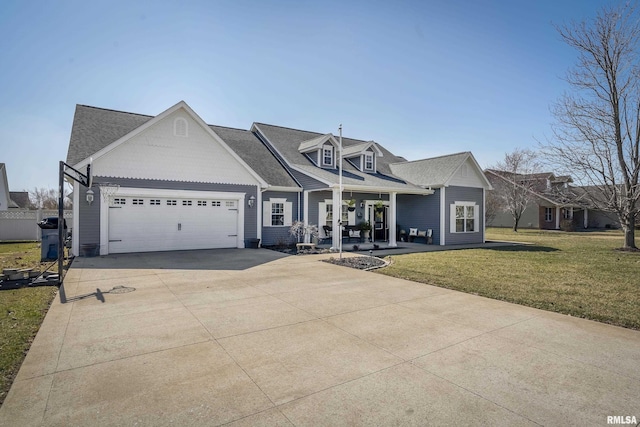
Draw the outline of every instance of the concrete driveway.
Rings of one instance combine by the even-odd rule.
[[[320,256],[286,256],[266,250],[214,250],[76,259],[63,285],[66,303],[55,300],[0,411],[0,425],[230,425],[234,426],[409,425],[607,425],[607,416],[635,416],[640,422],[640,332],[634,331],[319,262]]]

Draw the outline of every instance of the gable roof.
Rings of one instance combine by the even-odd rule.
[[[454,175],[465,162],[470,159],[482,177],[485,188],[491,188],[491,184],[484,175],[471,152],[462,152],[454,154],[412,161],[408,161],[396,163],[390,165],[392,171],[397,175],[402,177],[411,182],[427,187],[440,187],[447,186]]]
[[[336,141],[334,136],[330,133],[318,136],[310,140],[301,142],[298,148],[299,151],[304,153],[316,150],[323,146],[328,140],[331,144],[337,147],[338,145],[337,141]]]
[[[29,197],[29,193],[26,191],[20,191],[18,192],[10,191],[10,205],[11,205],[12,201],[15,206],[9,206],[22,209],[28,209],[30,202]]]
[[[214,138],[218,139],[231,150],[233,155],[263,182],[264,186],[299,187],[268,149],[250,131],[207,125],[182,101],[156,117],[151,116],[81,105],[76,106],[70,142],[67,157],[67,163],[74,166],[82,162],[86,162],[88,158],[109,149],[116,142],[122,142],[123,138],[134,132],[139,131],[142,126],[148,125],[178,108],[184,108],[197,122],[201,122]]]
[[[321,140],[328,134],[300,130],[262,123],[254,123],[251,129],[257,133],[269,143],[292,169],[299,171],[330,186],[335,186],[339,181],[338,169],[329,169],[317,167],[305,154],[299,151],[300,144],[308,141]],[[405,160],[394,155],[383,147],[375,144],[382,156],[376,159],[377,173],[369,173],[361,171],[351,163],[343,160],[343,182],[344,188],[360,189],[366,187],[373,187],[388,190],[404,191],[427,194],[428,190],[413,184],[393,174],[389,166],[389,162],[400,162]],[[342,137],[343,150],[356,146],[359,150],[367,144],[372,144],[372,142]]]

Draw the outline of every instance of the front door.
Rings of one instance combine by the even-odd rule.
[[[375,206],[371,206],[371,212],[369,217],[374,219],[371,221],[373,228],[373,241],[388,241],[388,225],[387,220],[389,207],[385,206],[382,208],[376,208]]]

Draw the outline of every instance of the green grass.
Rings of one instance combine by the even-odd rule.
[[[10,387],[35,336],[57,291],[56,287],[49,286],[0,291],[0,405],[2,404]],[[43,269],[47,264],[40,264],[40,251],[38,243],[0,243],[0,270],[6,268],[38,268]]]
[[[640,252],[624,252],[615,250],[623,245],[623,236],[620,231],[563,233],[532,230],[524,230],[514,233],[509,229],[487,229],[487,240],[507,240],[531,243],[523,246],[488,249],[474,249],[424,253],[394,256],[392,265],[378,271],[379,273],[529,306],[640,330]]]

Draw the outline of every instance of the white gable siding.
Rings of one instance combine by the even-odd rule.
[[[456,171],[449,181],[447,185],[464,187],[483,188],[485,185],[480,173],[471,159],[467,159],[463,165]],[[466,168],[466,175],[465,172],[465,166]]]
[[[237,184],[257,184],[256,180],[245,167],[241,164],[203,128],[190,117],[183,109],[179,109],[165,118],[119,146],[110,152],[95,160],[93,164],[93,174],[99,176],[191,182],[230,183]],[[177,118],[185,118],[189,136],[175,136],[174,123]]]

